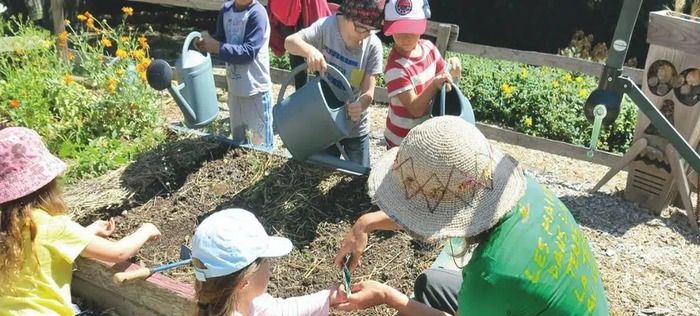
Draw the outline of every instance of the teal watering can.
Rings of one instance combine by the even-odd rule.
[[[447,92],[446,85],[443,85],[439,94],[434,97],[431,112],[431,117],[447,115],[459,116],[464,120],[472,124],[475,124],[475,116],[470,102],[459,89],[455,83],[452,87],[451,91]]]
[[[348,136],[353,126],[352,122],[347,118],[345,105],[353,99],[352,87],[343,74],[333,66],[329,65],[325,75],[313,77],[302,87],[285,99],[284,95],[287,87],[292,83],[295,75],[307,69],[307,64],[301,64],[293,69],[281,87],[276,104],[273,108],[273,120],[281,139],[294,159],[305,160],[311,156],[318,153]],[[340,82],[344,90],[339,99],[333,90],[328,75]]]
[[[150,86],[157,90],[168,89],[185,117],[185,123],[188,127],[197,128],[204,127],[216,119],[219,111],[217,98],[213,75],[211,57],[209,53],[205,55],[195,50],[190,50],[189,48],[193,40],[202,36],[199,32],[191,32],[184,41],[181,55],[176,62],[176,70],[180,83],[176,85],[172,84],[172,71],[169,63],[159,59],[152,62],[147,69],[147,78]]]

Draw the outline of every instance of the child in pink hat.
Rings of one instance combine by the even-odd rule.
[[[49,152],[38,134],[30,129],[19,127],[0,128],[0,311],[15,315],[75,315],[75,310],[71,302],[70,285],[74,261],[79,255],[112,262],[124,261],[133,256],[146,241],[158,239],[161,234],[153,224],[144,224],[135,232],[116,242],[106,239],[115,229],[115,221],[97,221],[85,228],[69,218],[58,183],[58,178],[66,168],[65,164]]]
[[[434,44],[428,40],[420,39],[421,35],[425,32],[430,15],[428,2],[424,0],[388,0],[385,9],[384,35],[393,36],[394,44],[388,56],[385,71],[385,78],[389,100],[389,109],[384,134],[388,149],[399,145],[412,128],[429,118],[429,113],[433,99],[444,83],[452,84],[452,78],[461,76],[461,67],[459,59],[454,57],[445,61]],[[448,63],[450,67],[449,73],[445,70]]]

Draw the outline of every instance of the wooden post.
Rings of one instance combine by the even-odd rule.
[[[447,51],[448,45],[450,41],[450,36],[452,25],[444,23],[439,23],[436,41],[436,46],[443,57],[445,56]]]
[[[65,31],[65,27],[64,4],[64,0],[51,0],[50,8],[51,10],[51,14],[53,25],[53,30],[54,34],[58,34]]]

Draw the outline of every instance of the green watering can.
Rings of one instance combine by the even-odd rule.
[[[431,112],[431,117],[447,115],[458,116],[467,122],[475,125],[475,116],[470,102],[459,89],[457,84],[453,84],[451,91],[447,92],[446,85],[443,85],[439,94],[434,97]]]
[[[176,62],[176,69],[180,84],[176,85],[172,84],[172,71],[170,66],[166,61],[159,59],[152,62],[147,69],[147,78],[150,86],[157,90],[168,89],[185,117],[185,123],[188,127],[195,128],[204,127],[217,118],[219,110],[212,68],[211,57],[209,53],[205,55],[195,50],[190,50],[189,48],[193,40],[202,36],[199,32],[192,32],[186,37],[180,58]]]
[[[353,97],[352,87],[343,74],[333,66],[328,65],[326,74],[312,78],[302,87],[285,99],[284,95],[287,87],[292,83],[295,75],[307,69],[307,64],[301,64],[293,69],[281,87],[276,104],[273,108],[273,121],[284,144],[293,157],[300,160],[305,160],[311,156],[318,153],[348,136],[353,126],[352,122],[347,118],[345,104],[351,101]],[[344,91],[339,99],[332,89],[330,80],[335,80],[341,83]]]

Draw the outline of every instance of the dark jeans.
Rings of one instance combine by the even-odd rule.
[[[439,268],[430,268],[419,275],[414,284],[414,290],[415,300],[424,304],[452,315],[458,310],[458,295],[462,282],[462,276],[461,271],[450,270]]]
[[[365,135],[359,137],[342,139],[339,143],[344,150],[347,154],[350,161],[360,164],[368,168],[370,164],[369,141],[369,135]],[[341,153],[338,149],[335,144],[326,149],[324,152],[335,157],[340,157]]]

